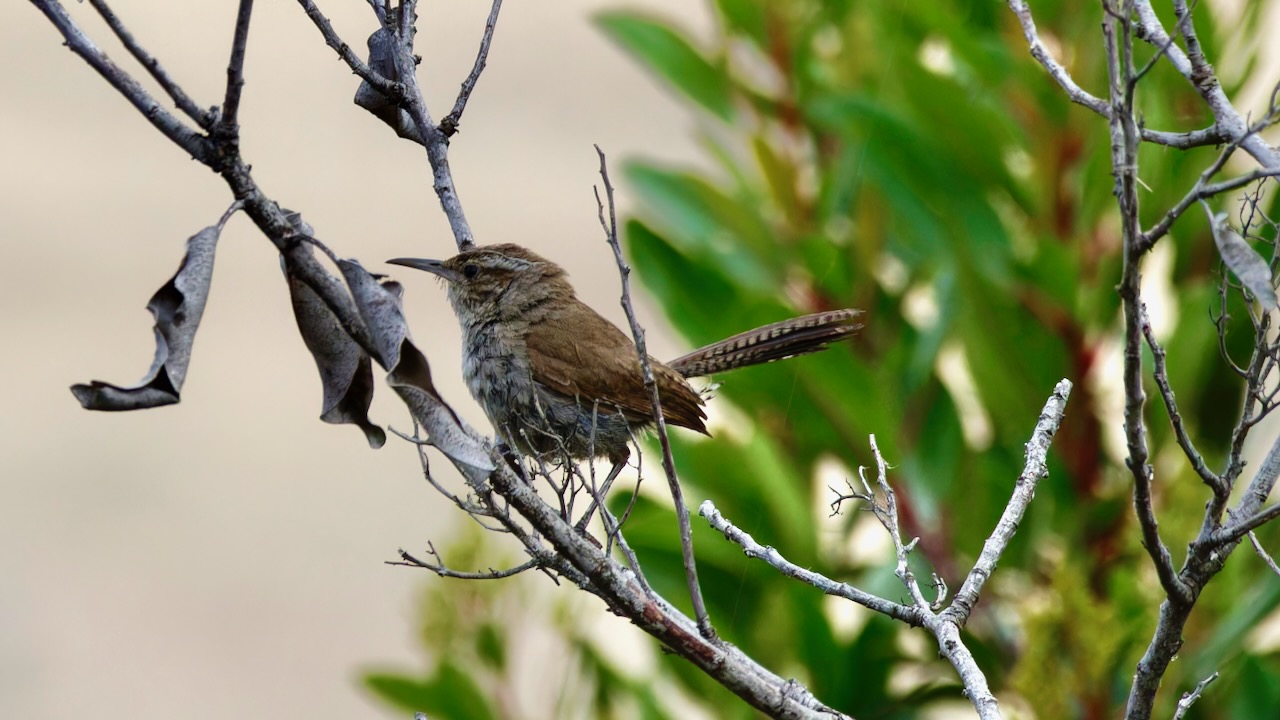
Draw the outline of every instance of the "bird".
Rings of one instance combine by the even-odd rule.
[[[527,455],[585,460],[604,456],[613,464],[606,486],[626,462],[634,433],[651,427],[655,420],[636,345],[622,330],[579,299],[563,267],[518,244],[472,246],[445,260],[400,257],[386,262],[431,273],[447,283],[448,298],[462,330],[462,372],[469,390],[492,423],[501,441]],[[862,310],[849,308],[808,314],[756,328],[703,347],[666,363],[648,357],[665,422],[708,435],[703,395],[689,383],[689,379],[820,351],[833,343],[850,339],[861,327]]]

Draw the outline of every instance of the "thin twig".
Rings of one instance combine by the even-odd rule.
[[[687,585],[699,630],[703,637],[710,639],[716,636],[702,597],[693,549],[690,517],[676,473],[659,394],[645,346],[645,334],[637,319],[631,302],[629,279],[630,269],[623,256],[617,234],[617,223],[613,189],[608,173],[605,153],[596,145],[596,149],[600,162],[600,172],[607,202],[608,218],[607,223],[605,216],[606,207],[596,192],[600,221],[608,242],[614,253],[622,284],[622,305],[628,319],[637,350],[646,389],[650,394],[657,435],[662,452],[662,464],[672,497],[679,527],[681,550]]]
[[[1198,700],[1207,686],[1219,677],[1219,673],[1216,671],[1196,685],[1192,692],[1184,694],[1177,704],[1176,710],[1172,720],[1181,720],[1189,710],[1194,703]]]
[[[332,48],[354,73],[384,95],[397,100],[406,94],[402,85],[373,71],[351,48],[337,33],[328,19],[319,10],[312,0],[298,0],[299,4],[320,32],[327,45]]]
[[[450,113],[443,118],[440,124],[441,131],[447,137],[457,132],[463,111],[486,65],[491,42],[496,26],[501,6],[503,0],[493,0],[477,56],[472,69],[468,76],[463,82],[458,96]]]
[[[920,608],[898,603],[861,590],[846,583],[834,580],[812,570],[797,565],[789,561],[773,547],[761,545],[750,534],[739,528],[725,518],[710,500],[705,500],[699,507],[699,515],[705,519],[711,527],[724,535],[726,539],[741,547],[747,557],[762,560],[786,576],[811,585],[825,594],[846,599],[914,627],[922,626],[923,616]]]
[[[958,591],[951,605],[943,614],[952,616],[961,628],[965,625],[986,581],[990,578],[1000,558],[1019,527],[1026,510],[1034,496],[1039,481],[1048,475],[1047,462],[1048,450],[1065,414],[1065,410],[1073,385],[1068,379],[1062,379],[1056,386],[1044,406],[1026,448],[1024,469],[1016,481],[1013,493],[993,531],[986,541],[977,560]]]
[[[240,0],[233,40],[230,60],[227,71],[227,81],[223,106],[219,123],[223,131],[231,135],[237,135],[238,112],[244,84],[243,70],[253,5],[253,0]]]
[[[1188,149],[1212,145],[1219,145],[1227,140],[1216,124],[1203,129],[1183,132],[1172,132],[1155,130],[1145,127],[1140,128],[1141,136],[1143,141],[1178,149]]]
[[[1008,0],[1008,5],[1018,19],[1021,25],[1032,56],[1043,66],[1050,76],[1064,91],[1072,102],[1079,104],[1104,117],[1109,117],[1109,111],[1106,101],[1081,89],[1064,67],[1054,59],[1040,39],[1031,11],[1025,0]]]
[[[1168,377],[1166,363],[1166,352],[1155,337],[1145,307],[1142,307],[1140,320],[1142,333],[1152,353],[1154,362],[1153,376],[1162,399],[1177,441],[1194,470],[1216,495],[1225,495],[1230,493],[1219,476],[1210,469],[1188,435],[1172,389]]]
[[[138,63],[142,65],[171,98],[177,107],[201,127],[207,130],[212,126],[213,116],[206,110],[199,107],[196,103],[167,72],[154,57],[138,44],[136,40],[104,0],[90,0],[90,4],[94,7],[113,32]]]
[[[1164,42],[1157,44],[1157,50],[1143,67],[1133,74],[1130,82],[1136,85],[1157,65],[1161,58],[1167,55],[1170,47],[1175,46],[1177,37],[1181,36],[1188,29],[1190,13],[1181,16],[1175,26],[1174,34]]]
[[[428,542],[428,552],[436,561],[430,562],[419,559],[403,549],[398,549],[397,553],[403,559],[399,561],[384,561],[387,565],[410,566],[427,569],[435,573],[439,576],[467,580],[491,580],[512,577],[525,571],[539,567],[537,559],[532,559],[520,565],[503,570],[490,569],[486,571],[459,571],[450,569],[444,565],[440,556],[433,544]]]
[[[1133,500],[1145,547],[1151,558],[1162,586],[1169,595],[1186,599],[1189,593],[1174,571],[1170,553],[1160,537],[1154,509],[1151,488],[1154,471],[1149,462],[1144,413],[1146,396],[1143,386],[1142,356],[1140,268],[1142,255],[1135,247],[1139,240],[1137,183],[1138,141],[1133,106],[1134,87],[1129,81],[1133,73],[1132,30],[1129,20],[1131,1],[1124,0],[1120,11],[1107,7],[1103,23],[1111,103],[1110,131],[1115,192],[1121,213],[1124,262],[1119,292],[1123,302],[1124,330],[1124,360],[1123,377],[1125,392],[1124,427],[1129,456],[1126,461],[1134,480]]]
[[[897,561],[896,574],[907,587],[922,618],[924,627],[934,635],[940,654],[954,667],[962,682],[967,696],[981,720],[998,720],[1001,716],[998,704],[981,669],[960,635],[961,625],[958,621],[959,614],[951,611],[935,613],[934,608],[941,605],[946,583],[934,582],[939,588],[934,604],[927,602],[907,564],[907,557],[917,543],[915,539],[904,545],[901,540],[895,496],[887,480],[885,460],[880,453],[873,434],[869,440],[876,461],[877,483],[886,499],[884,507],[877,505],[863,470],[859,469],[859,475],[872,504],[873,510],[893,539]]]
[[[1166,56],[1177,71],[1184,76],[1200,95],[1212,113],[1223,141],[1241,140],[1241,147],[1265,167],[1280,167],[1280,152],[1256,135],[1245,137],[1249,126],[1231,103],[1211,67],[1200,52],[1198,41],[1195,45],[1198,56],[1195,62],[1175,44],[1169,45],[1169,36],[1161,24],[1149,0],[1133,0],[1133,8],[1136,12],[1137,22],[1134,31],[1139,38],[1154,45],[1167,48]],[[1183,34],[1188,37],[1190,48],[1195,34],[1193,23],[1188,20]],[[1175,13],[1185,14],[1186,6],[1184,0],[1175,0],[1182,10],[1175,9]]]
[[[1276,576],[1280,577],[1280,567],[1267,551],[1263,548],[1255,533],[1251,531],[1247,534],[1256,553],[1264,562],[1272,572]]]
[[[71,18],[57,0],[32,0],[33,4],[42,11],[63,37],[68,48],[83,59],[144,116],[155,128],[195,159],[207,165],[209,161],[211,148],[205,138],[160,104],[128,73],[115,64],[97,47]]]
[[[1228,526],[1223,528],[1211,537],[1210,541],[1217,544],[1226,544],[1238,541],[1262,525],[1275,519],[1280,516],[1280,502],[1270,506],[1238,521],[1234,521]]]
[[[1165,215],[1157,225],[1143,235],[1136,247],[1141,252],[1148,250],[1162,237],[1167,234],[1174,221],[1189,208],[1192,204],[1241,187],[1265,178],[1280,176],[1280,166],[1271,168],[1258,168],[1248,173],[1215,184],[1202,184],[1203,178]]]
[[[896,562],[895,574],[907,589],[916,607],[922,611],[930,608],[932,604],[925,598],[910,568],[909,556],[918,544],[920,538],[914,538],[908,543],[903,543],[901,534],[895,493],[887,480],[887,465],[878,448],[874,434],[869,437],[869,442],[876,464],[876,478],[878,486],[885,499],[885,504],[881,506],[874,502],[874,494],[866,479],[865,468],[860,467],[858,472],[874,514],[888,533],[894,546]]]

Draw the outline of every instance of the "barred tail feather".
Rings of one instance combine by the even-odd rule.
[[[811,314],[778,322],[741,333],[694,351],[666,364],[687,378],[700,377],[748,366],[762,364],[823,350],[832,343],[848,339],[864,326],[860,321],[863,311],[855,309],[844,309]]]

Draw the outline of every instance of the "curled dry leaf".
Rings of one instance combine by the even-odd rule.
[[[1268,263],[1229,223],[1227,213],[1220,213],[1212,217],[1212,233],[1221,257],[1229,269],[1258,300],[1264,310],[1270,311],[1280,308]]]
[[[401,108],[396,100],[387,96],[372,86],[366,81],[362,81],[354,97],[355,104],[369,111],[396,131],[397,135],[421,144],[425,143],[408,112]],[[385,28],[380,28],[368,37],[369,56],[367,61],[369,68],[382,77],[396,82],[399,78],[394,56],[395,48],[395,41],[390,31]]]
[[[377,361],[388,371],[387,382],[401,397],[418,423],[426,431],[429,441],[471,477],[485,476],[495,468],[485,445],[476,439],[476,435],[443,400],[434,387],[428,362],[410,339],[401,307],[402,286],[394,281],[375,278],[354,260],[340,260],[339,266],[380,356]]]
[[[370,358],[344,330],[332,312],[319,296],[291,272],[291,256],[286,254],[282,260],[296,321],[305,344],[315,360],[321,378],[324,398],[321,421],[334,424],[354,424],[363,431],[371,448],[377,449],[385,444],[386,434],[379,426],[368,421],[368,412],[374,392]],[[326,274],[326,280],[341,288],[341,280]]]
[[[129,387],[122,387],[100,381],[73,385],[70,389],[85,409],[115,411],[143,409],[178,403],[187,370],[195,334],[205,307],[212,275],[216,245],[222,226],[222,222],[202,230],[187,240],[186,253],[176,274],[153,295],[147,306],[155,318],[156,349],[152,366],[140,383]]]

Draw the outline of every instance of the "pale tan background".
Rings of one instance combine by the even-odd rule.
[[[416,667],[414,606],[428,574],[381,564],[397,549],[447,540],[458,518],[422,481],[413,452],[400,442],[372,453],[356,430],[321,424],[318,379],[292,322],[274,251],[242,216],[233,220],[220,243],[214,284],[181,405],[135,414],[98,414],[81,410],[66,387],[94,378],[130,385],[145,373],[153,350],[146,299],[175,269],[186,237],[216,219],[230,199],[224,183],[171,145],[62,44],[51,25],[28,2],[0,4],[0,251],[0,378],[0,706],[2,718],[328,718],[393,717],[365,698],[355,681],[360,666],[383,662]],[[450,155],[459,191],[480,242],[520,241],[565,263],[589,302],[617,318],[616,277],[598,227],[592,195],[598,142],[617,161],[637,153],[691,163],[695,152],[692,120],[591,26],[589,16],[612,0],[507,3],[486,71]],[[245,152],[267,194],[302,213],[334,250],[378,268],[387,256],[449,254],[453,243],[432,191],[425,156],[350,103],[356,84],[293,1],[259,2],[252,25],[242,119]],[[236,3],[115,1],[118,15],[204,106],[220,99]],[[471,65],[489,2],[423,2],[423,79],[438,119]],[[480,427],[488,427],[458,381],[456,327],[436,284],[407,274],[410,318],[446,395]],[[329,0],[320,3],[352,46],[361,47],[374,22],[363,0]],[[706,7],[680,0],[650,0],[642,4],[705,32]],[[68,8],[115,59],[127,59],[88,6],[70,2]],[[376,400],[375,421],[406,424],[395,401]],[[659,354],[676,349],[659,338]]]

